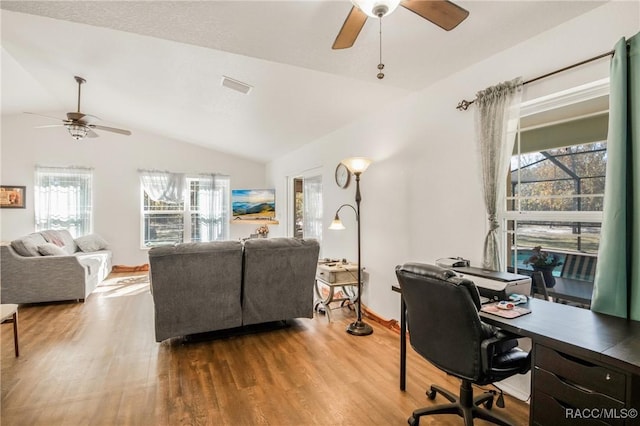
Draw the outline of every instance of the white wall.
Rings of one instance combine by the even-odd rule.
[[[362,176],[362,262],[371,275],[363,296],[364,303],[385,318],[399,318],[399,296],[389,289],[396,282],[394,271],[395,265],[410,261],[434,262],[438,257],[461,256],[471,259],[473,265],[480,265],[486,225],[473,130],[473,106],[465,113],[454,108],[461,99],[471,100],[478,90],[521,75],[526,80],[611,50],[621,36],[630,37],[640,30],[640,7],[638,2],[611,2],[584,15],[485,60],[401,101],[381,107],[381,111],[323,137],[313,143],[270,163],[267,168],[268,182],[277,188],[278,205],[285,205],[286,178],[308,168],[320,166],[323,171],[324,223],[328,227],[339,204],[354,201],[354,184],[344,191],[334,184],[333,174],[338,161],[351,156],[367,156],[375,161]],[[600,79],[608,76],[608,61],[605,60],[526,86],[524,99],[530,99]],[[341,216],[349,230],[340,232],[326,230],[323,239],[324,256],[356,259],[356,239],[353,215],[345,210]],[[279,232],[284,232],[286,227],[280,226]]]
[[[2,117],[1,178],[2,185],[25,185],[27,189],[26,209],[0,209],[0,237],[2,241],[8,241],[34,231],[35,225],[33,205],[34,172],[36,165],[51,166],[82,166],[94,168],[94,230],[108,241],[113,251],[113,264],[138,265],[148,262],[147,251],[140,248],[140,191],[137,169],[155,169],[189,173],[209,173],[216,172],[230,175],[232,188],[265,188],[265,166],[259,163],[132,129],[133,135],[128,137],[102,131],[99,138],[74,141],[64,128],[35,129],[34,126],[43,125],[43,119],[33,116],[21,114]],[[231,239],[250,235],[256,225],[231,225]]]

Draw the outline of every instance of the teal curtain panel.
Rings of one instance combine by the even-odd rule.
[[[607,164],[602,228],[591,310],[624,318],[640,320],[640,123],[640,32],[626,41],[623,37],[617,44],[611,65],[610,88],[610,109],[608,133]]]

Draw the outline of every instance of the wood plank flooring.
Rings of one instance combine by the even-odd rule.
[[[145,273],[114,273],[84,303],[66,303],[23,305],[19,309],[20,357],[14,358],[11,324],[1,325],[1,402],[0,421],[2,425],[395,425],[405,425],[409,415],[416,408],[446,402],[440,395],[433,403],[425,397],[425,390],[433,381],[457,393],[459,382],[436,369],[409,349],[407,391],[401,392],[398,386],[399,345],[398,334],[372,322],[375,334],[365,337],[351,336],[344,331],[354,314],[347,309],[333,311],[333,323],[328,324],[325,315],[290,321],[288,327],[262,331],[249,334],[214,338],[175,339],[156,344],[154,337],[153,304]],[[494,408],[517,425],[528,424],[528,405],[506,396],[507,410]],[[442,415],[422,419],[421,425],[460,425],[463,421],[456,416]]]

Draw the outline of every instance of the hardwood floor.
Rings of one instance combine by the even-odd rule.
[[[409,349],[407,391],[401,392],[398,386],[398,334],[372,322],[375,334],[365,337],[351,336],[344,331],[354,314],[346,309],[333,311],[333,322],[329,325],[324,315],[291,321],[289,327],[243,335],[191,340],[173,339],[160,343],[154,340],[153,305],[145,273],[118,273],[110,276],[85,303],[60,303],[21,306],[19,312],[20,358],[14,357],[11,324],[1,326],[1,403],[0,422],[4,425],[353,425],[405,425],[409,415],[415,408],[446,402],[440,395],[433,403],[425,397],[425,390],[433,381],[457,393],[459,382],[436,369]],[[493,408],[518,425],[528,424],[528,405],[506,396],[507,409]],[[442,415],[421,420],[422,425],[461,425],[462,421],[458,416]]]

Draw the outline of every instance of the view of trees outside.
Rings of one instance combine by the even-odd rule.
[[[172,243],[179,243],[183,241],[184,223],[184,202],[180,203],[169,203],[161,201],[155,201],[150,198],[145,191],[143,200],[144,218],[144,238],[143,242],[146,247],[151,247],[157,245]]]
[[[507,208],[511,211],[534,212],[577,212],[602,211],[606,165],[606,142],[597,142],[513,156],[511,164],[510,197]],[[529,221],[509,221],[508,226],[512,251],[518,250],[518,267],[523,268],[522,262],[529,254],[528,249],[541,245],[545,251],[576,252],[597,254],[600,237],[600,223],[586,222],[568,222],[549,220],[546,215],[546,220],[540,217]]]

